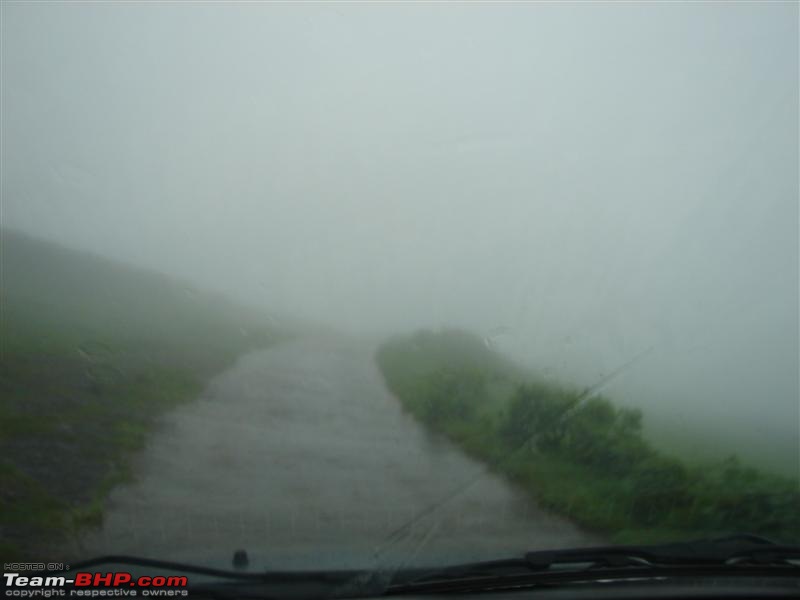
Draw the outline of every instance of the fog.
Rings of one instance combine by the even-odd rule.
[[[609,385],[609,394],[681,429],[698,414],[723,432],[734,431],[744,454],[757,450],[767,462],[798,459],[798,9],[797,3],[344,4],[222,3],[5,3],[2,7],[2,225],[173,275],[278,315],[298,317],[361,335],[377,336],[425,327],[458,326],[478,331],[495,347],[557,379],[585,386],[649,348],[647,355]]]

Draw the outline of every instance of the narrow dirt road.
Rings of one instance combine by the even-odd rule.
[[[111,496],[102,529],[83,535],[79,541],[80,555],[131,554],[229,567],[235,549],[247,549],[253,568],[326,568],[392,566],[452,562],[514,555],[525,550],[593,544],[599,541],[559,518],[542,511],[527,497],[444,440],[423,430],[387,391],[373,359],[374,347],[346,340],[328,338],[299,340],[245,356],[231,369],[214,380],[201,398],[167,416],[138,461],[136,483],[116,488]],[[386,537],[425,508],[443,499],[480,473],[484,473],[476,483],[390,541]]]

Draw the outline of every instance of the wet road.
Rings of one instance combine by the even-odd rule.
[[[290,568],[385,567],[494,558],[513,555],[527,549],[584,545],[600,542],[564,520],[539,510],[530,499],[437,436],[424,431],[386,390],[373,358],[374,347],[342,339],[302,339],[250,354],[212,382],[200,399],[167,415],[136,463],[136,482],[116,488],[111,494],[102,529],[81,536],[80,555],[132,554],[227,567],[236,548],[247,549],[254,568]],[[476,483],[392,539],[386,539],[394,530],[483,472]]]

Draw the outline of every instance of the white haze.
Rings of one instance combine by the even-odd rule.
[[[798,9],[797,3],[285,4],[281,3],[2,3],[2,225],[179,276],[266,309],[369,335],[446,325],[463,326],[484,334],[507,326],[495,345],[555,377],[585,385],[651,346],[651,352],[609,387],[615,398],[647,407],[645,416],[680,428],[702,416],[705,424],[734,431],[741,450],[778,446],[782,457],[798,458]]]

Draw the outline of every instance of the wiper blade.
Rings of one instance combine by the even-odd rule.
[[[571,582],[639,578],[653,578],[699,576],[775,576],[800,578],[800,546],[780,545],[765,538],[740,534],[724,538],[654,546],[612,546],[529,552],[522,557],[452,566],[427,572],[421,576],[410,578],[411,572],[397,574],[386,592],[391,594],[482,589],[533,584],[546,585]]]
[[[742,564],[750,560],[763,564],[779,562],[800,558],[800,546],[788,545],[780,545],[766,538],[747,534],[736,534],[727,537],[678,543],[647,546],[616,546],[530,552],[525,555],[525,559],[531,568],[548,568],[560,563],[590,562],[599,567],[604,566],[608,567],[660,565]]]
[[[457,565],[437,569],[413,568],[394,573],[389,582],[370,570],[303,570],[246,572],[126,555],[108,555],[70,564],[69,570],[45,571],[35,574],[44,576],[91,569],[106,565],[124,565],[153,568],[183,574],[192,574],[215,578],[219,581],[188,587],[208,591],[214,595],[229,587],[286,584],[316,583],[337,588],[333,596],[391,595],[413,593],[486,589],[520,586],[547,585],[615,579],[742,575],[749,576],[775,576],[800,578],[800,546],[777,544],[764,538],[741,535],[726,538],[656,546],[613,546],[530,552],[521,557]]]

